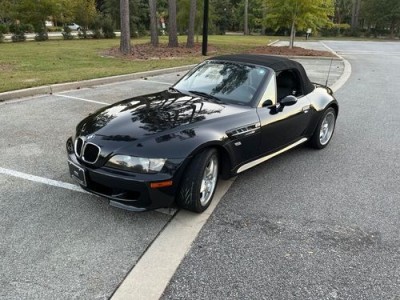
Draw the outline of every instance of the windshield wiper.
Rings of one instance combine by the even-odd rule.
[[[210,99],[216,100],[217,102],[224,103],[222,100],[215,96],[214,95],[199,91],[189,90],[189,94],[190,93],[203,97]]]

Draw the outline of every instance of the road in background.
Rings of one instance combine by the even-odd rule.
[[[63,37],[62,32],[48,32],[48,35],[49,39],[63,39]],[[27,33],[25,34],[26,40],[30,41],[35,39],[36,33]],[[11,41],[12,37],[12,34],[5,34],[4,37],[5,41]],[[76,38],[78,38],[79,32],[77,31],[72,31],[71,34],[73,36]],[[121,33],[118,31],[115,32],[117,38],[118,37],[119,37]],[[89,30],[88,29],[87,34],[93,34],[93,32]]]
[[[162,299],[400,299],[400,293],[400,160],[400,126],[398,92],[398,84],[400,80],[400,43],[392,42],[324,42],[351,62],[353,73],[346,85],[335,94],[340,102],[340,111],[336,131],[331,144],[321,152],[303,146],[281,155],[240,175],[224,197],[204,228],[166,290]]]

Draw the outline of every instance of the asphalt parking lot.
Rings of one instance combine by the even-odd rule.
[[[340,104],[340,111],[335,134],[329,146],[322,151],[315,151],[303,146],[286,153],[239,176],[222,200],[204,227],[164,293],[162,299],[400,299],[400,132],[400,104],[398,94],[400,78],[400,42],[367,42],[333,41],[324,43],[351,62],[353,72],[349,80],[336,94]]]
[[[73,132],[77,122],[94,110],[116,101],[155,90],[162,90],[177,79],[177,74],[163,76],[163,83],[141,80],[58,94],[2,103],[0,107],[1,131],[0,196],[0,226],[1,230],[0,249],[0,299],[54,299],[54,294],[59,299],[104,299],[109,297],[145,250],[170,219],[172,215],[156,212],[137,214],[129,213],[109,206],[106,200],[70,188],[77,184],[69,177],[66,166],[65,141]],[[14,171],[40,177],[45,183],[23,179],[8,175]],[[46,183],[46,179],[62,183],[63,187],[56,187]],[[92,99],[98,103],[84,101]]]
[[[107,200],[82,192],[68,174],[65,149],[65,141],[74,131],[76,124],[91,112],[108,104],[134,96],[165,89],[181,77],[182,72],[149,78],[35,97],[0,103],[1,134],[0,139],[0,266],[0,299],[54,299],[55,294],[57,299],[105,299],[109,298],[148,247],[170,220],[174,211],[170,210],[141,213],[131,213],[108,206]],[[315,82],[324,82],[330,61],[326,60],[318,61],[307,59],[301,60]],[[335,81],[343,71],[343,62],[334,61],[330,80]]]

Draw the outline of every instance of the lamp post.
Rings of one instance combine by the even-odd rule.
[[[205,56],[207,55],[208,39],[208,30],[209,12],[209,0],[204,0],[204,7],[203,26],[203,34],[202,51],[202,55]]]

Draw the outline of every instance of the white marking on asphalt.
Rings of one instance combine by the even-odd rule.
[[[29,174],[24,173],[4,168],[0,167],[0,174],[11,176],[27,180],[52,186],[66,189],[95,196],[97,197],[97,195],[89,193],[81,188],[80,186],[72,184],[54,180]],[[172,208],[165,209],[159,209],[155,210],[156,212],[170,216],[173,216],[177,210]]]
[[[0,167],[0,174],[2,174],[19,178],[27,180],[44,184],[48,185],[62,188],[79,192],[89,194],[89,193],[83,190],[83,189],[76,185],[63,182],[45,178],[33,175],[20,172]]]
[[[381,52],[363,51],[340,51],[340,54],[343,55],[368,55],[393,56],[399,56],[400,54],[400,52]]]
[[[339,57],[339,58],[343,60],[344,64],[344,69],[343,73],[339,79],[331,86],[331,88],[333,92],[337,92],[349,79],[351,75],[352,71],[352,68],[350,63],[344,58],[331,48],[324,43],[322,42],[319,43],[322,45],[332,53]]]
[[[201,214],[194,213],[184,210],[180,210],[167,226],[163,230],[143,255],[111,298],[113,300],[125,300],[129,299],[142,300],[146,300],[159,299],[179,266],[181,262],[204,225],[213,212],[219,202],[232,184],[233,180],[219,181],[215,195],[211,204],[207,210]]]
[[[172,86],[173,84],[174,83],[169,83],[157,81],[151,80],[141,79],[140,81],[148,82],[150,83],[154,83],[166,85]]]
[[[42,95],[26,97],[18,99],[13,99],[0,102],[0,106],[3,105],[13,104],[23,102],[30,100],[33,100],[46,97],[49,97],[49,95],[47,94],[43,95]]]
[[[66,98],[70,99],[83,101],[93,103],[104,105],[111,105],[108,103],[102,102],[86,99],[78,97],[64,95],[58,94],[53,94],[53,96],[59,97]]]
[[[400,54],[400,52],[397,51],[393,52],[378,51],[360,50],[343,50],[339,51],[341,54],[344,53],[350,53],[361,54],[365,53],[378,54]]]

